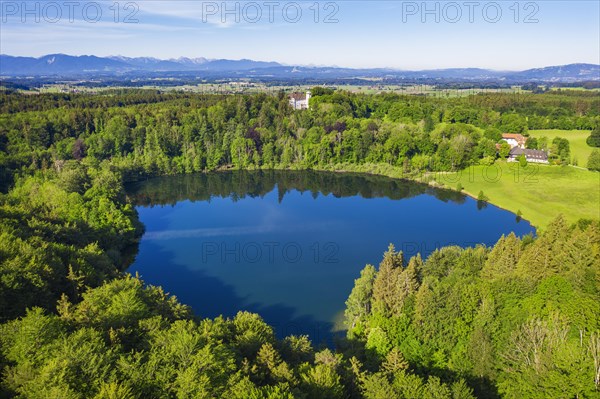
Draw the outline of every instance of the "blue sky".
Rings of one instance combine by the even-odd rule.
[[[430,2],[392,1],[326,1],[314,2],[269,0],[249,2],[194,1],[77,1],[71,6],[68,1],[28,1],[25,10],[22,1],[1,0],[0,5],[0,52],[12,55],[38,56],[51,53],[139,56],[163,58],[192,57],[269,60],[296,65],[333,65],[351,67],[391,67],[401,69],[429,69],[455,67],[478,67],[502,70],[514,70],[579,62],[600,63],[600,1],[482,1]]]

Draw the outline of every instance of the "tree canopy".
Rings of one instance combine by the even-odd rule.
[[[506,146],[495,149],[503,132],[527,134],[528,129],[599,129],[600,97],[574,92],[513,95],[489,94],[443,99],[391,94],[370,95],[318,88],[314,90],[310,110],[293,111],[284,95],[224,96],[142,90],[109,91],[103,94],[27,95],[9,91],[0,96],[0,284],[0,396],[31,398],[136,398],[140,397],[299,398],[350,398],[597,397],[600,387],[600,228],[598,220],[583,220],[570,227],[561,216],[536,237],[503,236],[494,247],[440,247],[423,260],[420,255],[408,259],[391,244],[377,268],[368,264],[358,276],[346,302],[347,338],[337,342],[336,348],[315,348],[305,335],[279,339],[259,315],[240,311],[234,318],[202,319],[159,287],[146,286],[138,277],[124,274],[144,230],[123,184],[148,176],[192,173],[231,167],[240,169],[281,168],[309,169],[335,165],[369,163],[399,166],[409,177],[422,172],[458,170],[477,162],[487,165],[506,152]],[[569,162],[569,142],[555,138],[550,151],[562,162]],[[595,149],[587,167],[599,170],[599,154]],[[339,192],[356,194],[352,187],[332,184]],[[407,195],[389,186],[389,195]],[[480,206],[488,199],[481,191]],[[536,145],[548,147],[541,138]]]

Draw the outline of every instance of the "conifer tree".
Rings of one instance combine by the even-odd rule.
[[[390,374],[391,375],[403,370],[406,370],[409,366],[402,353],[396,346],[386,355],[386,357],[380,368],[381,370]]]
[[[568,267],[564,263],[565,247],[569,234],[569,229],[563,215],[559,215],[548,227],[544,234],[531,245],[527,249],[523,254],[518,263],[517,270],[520,275],[538,280],[558,273]]]
[[[373,292],[373,283],[375,279],[376,273],[375,267],[371,265],[367,265],[361,272],[360,277],[356,280],[353,288],[346,302],[345,319],[346,324],[351,331],[359,321],[364,319],[370,315],[371,311],[371,304]]]
[[[415,293],[418,289],[420,282],[421,271],[423,266],[423,262],[420,254],[418,254],[411,258],[407,267],[402,273],[400,277],[400,291],[404,297],[409,295]]]
[[[375,310],[387,314],[397,308],[401,299],[399,296],[399,277],[403,270],[404,261],[402,252],[396,252],[392,243],[384,254],[383,259],[379,266],[379,270],[375,279],[373,286],[373,305]]]
[[[508,235],[500,238],[489,254],[486,262],[481,272],[482,276],[483,277],[492,279],[506,276],[514,271],[522,254],[521,247],[521,240],[512,232]]]

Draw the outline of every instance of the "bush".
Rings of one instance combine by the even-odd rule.
[[[594,147],[600,147],[600,126],[596,126],[587,139],[586,142],[589,146]]]
[[[477,200],[480,202],[486,202],[490,199],[484,194],[485,193],[481,190],[478,195]]]
[[[600,151],[596,149],[594,150],[593,150],[588,159],[587,168],[592,171],[600,171]]]
[[[479,162],[479,164],[486,166],[490,166],[494,164],[495,162],[495,158],[491,156],[484,156]]]

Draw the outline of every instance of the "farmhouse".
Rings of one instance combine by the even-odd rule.
[[[524,150],[527,139],[527,138],[520,134],[505,133],[503,134],[502,135],[502,140],[506,141],[510,146],[512,148],[518,147]]]
[[[309,101],[311,97],[311,92],[307,91],[305,95],[301,93],[293,93],[290,97],[289,101],[291,106],[296,110],[310,109],[309,108]]]
[[[517,147],[513,147],[510,151],[508,159],[509,162],[514,162],[518,161],[518,156],[524,155],[527,161],[527,162],[538,163],[543,163],[548,164],[548,156],[546,152],[541,150],[524,149]]]

